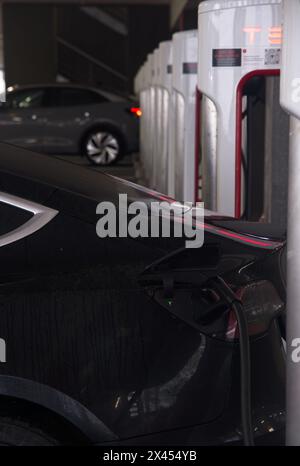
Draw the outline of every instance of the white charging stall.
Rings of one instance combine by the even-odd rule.
[[[169,161],[168,172],[169,170],[168,194],[175,197],[178,201],[185,202],[195,202],[195,109],[197,80],[198,44],[198,35],[196,30],[174,33],[173,40],[173,85],[172,108],[172,117],[170,121],[170,142]]]
[[[243,145],[245,145],[244,122],[244,90],[254,78],[265,76],[278,76],[280,68],[282,37],[282,9],[281,0],[210,0],[199,4],[199,61],[198,86],[201,93],[200,134],[200,151],[203,177],[203,200],[208,209],[239,218],[242,216],[244,198],[243,187],[245,159],[247,155],[243,154]]]
[[[142,111],[142,115],[140,119],[140,141],[139,145],[140,149],[140,161],[142,168],[144,165],[145,156],[146,150],[146,146],[145,142],[146,134],[146,127],[148,103],[147,102],[148,97],[147,76],[148,64],[149,63],[145,62],[139,71],[135,86],[135,92],[139,97],[139,104]]]
[[[160,127],[161,109],[161,91],[159,86],[160,64],[160,53],[158,47],[153,53],[153,66],[151,88],[151,119],[152,117],[151,126],[151,159],[152,163],[151,168],[149,172],[149,186],[154,189],[157,189],[158,179],[158,164],[159,142]]]
[[[155,181],[154,186],[159,192],[167,194],[168,192],[168,165],[169,143],[170,133],[169,129],[170,109],[172,90],[172,67],[173,63],[172,56],[172,41],[161,42],[159,47],[158,60],[158,72],[156,81],[157,91],[157,128],[155,154],[155,165],[156,169],[155,174]]]
[[[147,184],[151,185],[152,169],[153,145],[154,123],[155,99],[155,93],[153,84],[154,70],[154,53],[148,55],[146,66],[145,75],[145,105],[142,109],[143,113],[142,120],[143,121],[142,125],[143,129],[141,133],[141,137],[143,138],[143,169]]]
[[[289,195],[288,218],[287,263],[287,414],[286,437],[288,446],[300,446],[300,360],[299,356],[300,340],[300,314],[299,310],[300,294],[299,280],[300,268],[300,247],[299,243],[300,233],[300,115],[300,56],[299,52],[300,36],[300,0],[283,0],[283,20],[284,30],[281,87],[281,105],[290,115],[290,145],[289,168]]]

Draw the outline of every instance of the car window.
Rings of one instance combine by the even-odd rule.
[[[58,106],[63,107],[76,106],[97,104],[102,103],[107,101],[107,99],[101,95],[96,92],[90,90],[71,88],[66,88],[58,89],[52,88],[51,92],[47,93],[47,101],[46,106]]]
[[[44,89],[28,89],[24,90],[17,91],[7,95],[7,103],[8,107],[15,109],[20,109],[35,108],[43,106],[44,93]]]
[[[15,207],[2,202],[0,201],[0,236],[8,233],[22,225],[28,221],[32,217],[32,213]]]

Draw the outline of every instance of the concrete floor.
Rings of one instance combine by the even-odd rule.
[[[135,176],[135,172],[133,160],[133,156],[126,156],[117,164],[110,167],[96,167],[90,164],[85,157],[69,155],[59,156],[56,157],[64,160],[71,163],[75,163],[82,166],[93,169],[97,171],[101,171],[111,175],[131,181],[136,182]]]

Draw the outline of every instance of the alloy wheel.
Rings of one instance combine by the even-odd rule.
[[[87,141],[86,147],[87,155],[94,164],[99,165],[109,165],[113,163],[117,158],[119,154],[120,150],[120,145],[116,137],[112,134],[108,132],[104,131],[99,131],[90,135]]]

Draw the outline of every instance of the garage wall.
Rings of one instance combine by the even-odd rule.
[[[128,16],[129,44],[128,42],[128,73],[131,91],[133,88],[133,80],[138,70],[145,60],[148,54],[152,52],[160,42],[171,39],[169,7],[165,6],[156,7],[150,6],[140,7],[142,6],[137,6],[137,7],[129,9]]]
[[[56,74],[55,20],[54,13],[54,7],[51,6],[4,4],[3,9],[4,46],[6,85],[19,84],[44,83],[55,80]]]
[[[4,47],[6,78],[7,85],[17,84],[47,83],[55,81],[58,74],[74,82],[86,83],[122,92],[132,92],[134,76],[148,54],[162,41],[170,38],[170,10],[168,5],[143,5],[123,7],[92,7],[76,5],[66,6],[39,5],[35,3],[22,5],[18,4],[6,4],[3,8],[4,38]]]
[[[65,7],[61,6],[56,8],[57,28],[58,68],[59,73],[67,77],[73,81],[82,82],[87,82],[93,85],[103,86],[107,88],[126,90],[128,86],[127,65],[128,32],[127,27],[127,15],[125,14],[123,20],[117,20],[121,27],[119,33],[117,29],[110,26],[110,21],[101,21],[101,13],[104,14],[102,9],[94,8],[82,8],[79,6],[73,6]],[[113,22],[114,18],[106,12],[104,18]]]

